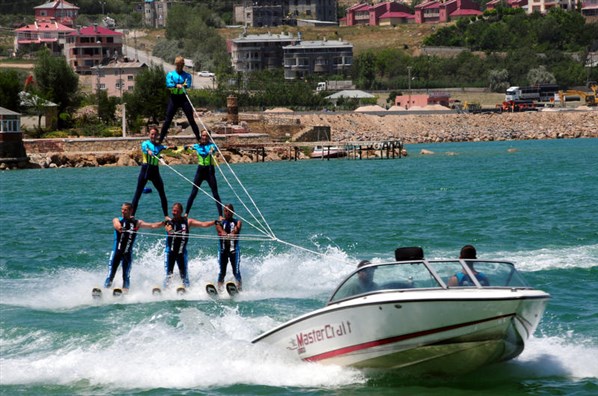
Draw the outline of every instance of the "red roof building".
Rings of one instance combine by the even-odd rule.
[[[32,23],[15,30],[15,51],[33,51],[43,47],[49,48],[53,54],[60,55],[66,42],[66,37],[75,30],[54,20],[48,19],[40,19]]]
[[[522,8],[527,6],[528,4],[528,0],[492,0],[486,3],[486,9],[490,10],[495,9],[500,5],[501,5],[506,8]]]
[[[471,0],[431,0],[415,6],[415,19],[416,23],[443,23],[460,17],[481,15],[483,13],[479,9],[479,5]]]
[[[92,74],[92,68],[102,64],[107,64],[110,60],[114,60],[122,57],[123,34],[100,26],[95,25],[75,30],[68,35],[65,47],[65,54],[67,61],[74,71],[81,74]]]
[[[53,19],[61,24],[72,28],[78,15],[79,7],[76,6],[63,0],[55,0],[39,6],[34,7],[35,15],[35,20],[46,19]]]

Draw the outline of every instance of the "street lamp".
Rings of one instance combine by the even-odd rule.
[[[104,6],[106,5],[106,1],[100,1],[100,4],[102,8],[102,15],[105,15],[104,10]]]

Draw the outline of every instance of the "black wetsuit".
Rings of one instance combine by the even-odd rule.
[[[109,270],[108,275],[103,286],[107,288],[111,287],[117,270],[122,260],[123,288],[128,289],[130,284],[130,273],[132,262],[132,250],[137,233],[135,232],[138,227],[138,220],[131,218],[127,219],[121,218],[119,219],[122,229],[121,233],[115,230],[113,250],[112,250],[108,266]]]
[[[169,234],[166,240],[165,257],[165,263],[164,261],[166,276],[164,283],[164,287],[168,287],[173,275],[174,265],[177,264],[179,271],[179,273],[185,287],[190,285],[188,274],[188,260],[186,247],[188,240],[188,231],[189,233],[188,219],[184,217],[171,220],[170,224],[172,225],[173,229]]]

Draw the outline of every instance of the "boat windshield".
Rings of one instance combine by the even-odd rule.
[[[472,288],[497,287],[518,287],[529,288],[528,284],[512,263],[503,261],[463,260],[420,260],[405,262],[387,263],[362,267],[351,275],[338,287],[329,301],[330,303],[356,296],[387,291],[425,289]]]

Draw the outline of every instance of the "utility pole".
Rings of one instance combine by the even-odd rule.
[[[408,89],[409,93],[408,98],[408,110],[411,106],[411,73],[412,67],[410,66],[407,67],[408,71]]]

